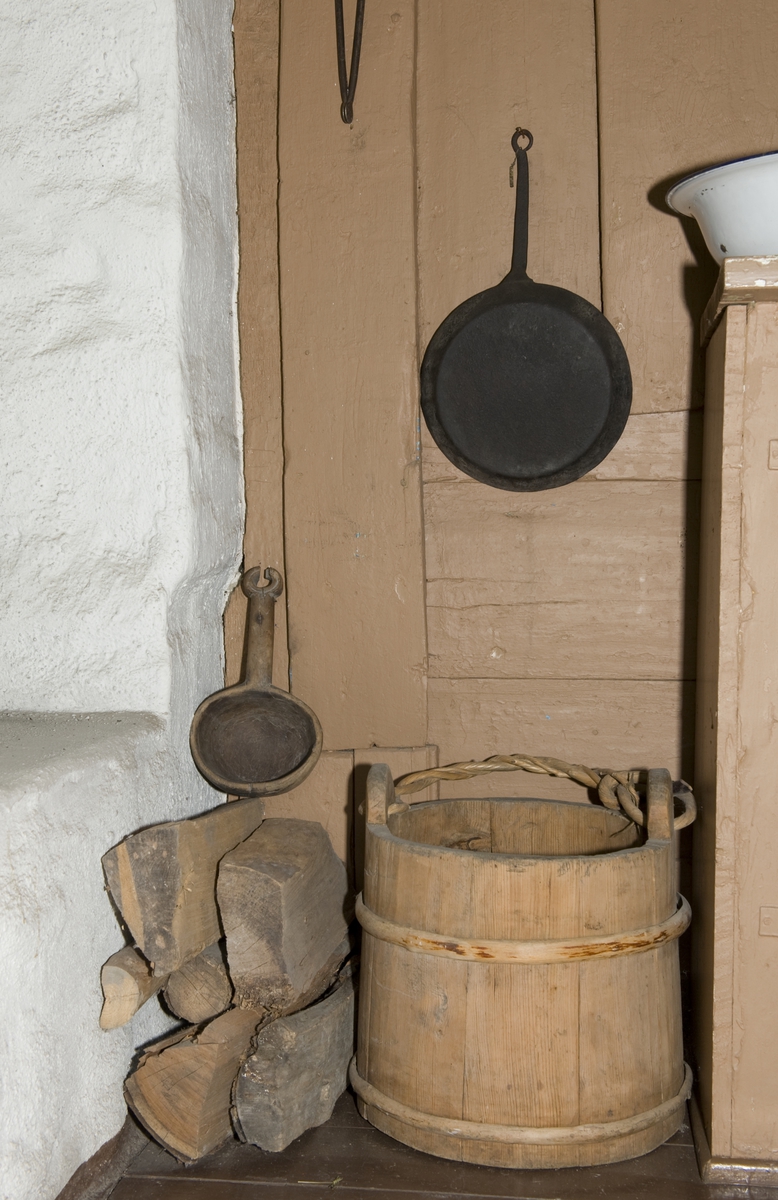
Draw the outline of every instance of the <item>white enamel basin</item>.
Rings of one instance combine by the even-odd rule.
[[[710,253],[720,263],[727,257],[753,256],[758,257],[778,255],[778,153],[771,153],[714,167],[679,182],[667,194],[667,203],[678,213],[692,216],[697,220]]]

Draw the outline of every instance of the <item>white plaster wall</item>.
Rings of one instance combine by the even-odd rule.
[[[172,815],[181,815],[182,799],[172,782],[166,722],[150,714],[128,714],[61,715],[21,714],[0,721],[4,767],[0,783],[0,944],[3,948],[0,981],[0,1194],[4,1200],[47,1200],[56,1196],[75,1170],[121,1127],[126,1115],[121,1086],[136,1046],[164,1032],[170,1023],[154,1000],[125,1027],[106,1034],[97,1027],[101,1005],[100,964],[124,943],[104,889],[99,855],[131,828]]]
[[[3,285],[0,301],[3,356],[0,419],[2,624],[0,628],[0,708],[85,711],[104,709],[170,711],[172,680],[193,648],[180,638],[193,603],[213,615],[221,603],[226,563],[232,568],[242,509],[238,484],[233,321],[235,203],[230,3],[217,0],[4,0],[0,31],[0,220]]]
[[[196,702],[219,685],[222,674],[222,610],[238,569],[243,518],[235,313],[236,235],[231,0],[3,0],[0,10],[0,365],[0,708],[11,713],[0,721],[0,1171],[1,1200],[53,1200],[78,1166],[118,1130],[126,1116],[121,1087],[135,1049],[168,1025],[155,1000],[121,1031],[99,1031],[99,966],[124,941],[103,887],[100,859],[106,849],[140,826],[205,810],[221,799],[196,775],[187,748],[188,727]]]

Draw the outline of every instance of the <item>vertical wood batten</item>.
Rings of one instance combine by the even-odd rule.
[[[774,1026],[774,979],[778,964],[778,948],[770,922],[776,898],[775,862],[778,833],[775,817],[775,780],[778,761],[774,718],[778,677],[775,632],[778,619],[778,570],[772,549],[778,503],[778,475],[770,469],[769,448],[775,428],[774,402],[778,385],[778,303],[729,307],[708,348],[707,412],[703,486],[703,541],[697,766],[701,816],[695,844],[695,889],[700,917],[694,940],[697,1005],[695,1032],[700,1069],[700,1106],[713,1160],[768,1160],[774,1164],[778,1095],[775,1039],[768,1033]]]
[[[284,362],[285,518],[292,686],[319,714],[327,748],[426,743],[425,630],[418,418],[414,209],[413,99],[415,47],[414,0],[372,3],[367,10],[353,127],[341,123],[332,7],[287,0],[282,7],[279,134],[281,183],[279,196],[282,327]]]
[[[279,24],[279,0],[236,0],[233,22],[234,27],[240,265],[238,304],[244,435],[244,468],[246,495],[245,565],[273,566],[284,574],[283,477],[283,432],[280,323],[278,286],[277,147]],[[226,682],[231,683],[239,678],[244,640],[246,601],[239,587],[232,593],[225,615]],[[288,688],[288,657],[285,602],[275,605],[276,626],[273,683]]]
[[[737,740],[732,727],[732,698],[736,697],[739,667],[737,655],[741,544],[740,480],[742,453],[742,405],[746,339],[746,308],[740,305],[727,309],[708,347],[706,359],[706,402],[701,516],[700,617],[695,783],[700,803],[694,836],[693,900],[695,911],[693,963],[696,1019],[693,1031],[698,1065],[698,1095],[712,1152],[727,1157],[731,1154],[732,1003],[734,850],[733,842],[737,804]]]
[[[765,927],[764,914],[777,904],[778,822],[776,818],[776,733],[778,706],[778,655],[775,648],[778,625],[778,568],[774,551],[778,513],[778,472],[768,467],[771,440],[778,434],[778,304],[758,304],[748,307],[743,407],[742,538],[738,707],[738,799],[735,830],[736,885],[732,1033],[732,1155],[778,1159],[778,1041],[772,1034],[776,1025],[776,996],[773,981],[778,970],[778,945],[770,919]]]
[[[775,866],[778,853],[778,821],[776,815],[778,680],[778,559],[774,551],[778,508],[778,473],[770,463],[770,444],[778,431],[775,402],[778,397],[778,303],[764,302],[749,306],[746,326],[742,458],[739,671],[736,715],[738,727],[738,798],[733,848],[735,873],[732,1039],[732,1155],[778,1160],[778,1048],[774,981],[778,970],[778,942],[774,934],[774,912],[778,898]]]

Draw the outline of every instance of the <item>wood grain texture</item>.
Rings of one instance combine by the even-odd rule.
[[[242,841],[261,824],[265,808],[262,799],[248,799],[222,805],[198,817],[151,826],[129,836],[103,856],[102,863],[112,897],[140,949],[151,964],[155,975],[168,975],[221,937],[221,929],[216,905],[215,884],[218,863],[224,854]]]
[[[690,367],[696,338],[683,269],[686,225],[654,209],[647,193],[675,165],[666,157],[706,140],[715,152],[718,120],[695,119],[675,133],[675,110],[689,100],[700,113],[714,83],[688,66],[695,53],[678,54],[679,39],[697,47],[710,28],[709,9],[734,27],[738,18],[716,4],[641,6],[607,1],[594,6],[490,4],[488,15],[459,3],[427,4],[419,19],[418,115],[420,340],[423,346],[441,319],[466,296],[497,282],[508,267],[512,190],[499,184],[503,126],[527,125],[537,137],[530,156],[530,275],[574,289],[599,304],[599,231],[602,222],[605,312],[626,339],[636,383],[634,409],[622,438],[606,460],[580,483],[548,494],[516,497],[477,485],[452,467],[423,432],[429,659],[430,741],[438,741],[443,762],[533,744],[537,734],[550,754],[561,753],[522,703],[523,680],[554,681],[543,692],[548,717],[562,703],[565,731],[579,746],[578,760],[603,762],[627,752],[657,765],[678,757],[679,743],[685,740],[687,772],[693,736],[689,721],[690,681],[695,675],[696,488],[700,470],[700,414],[685,412],[702,398],[693,392]],[[647,679],[672,685],[661,701],[636,702],[640,738],[626,734],[627,714],[609,713],[622,730],[606,736],[584,709],[561,700],[566,680],[589,679],[602,703],[608,690],[596,680],[612,680],[625,700],[632,681]],[[507,785],[508,792],[577,796],[574,786],[522,780]],[[699,316],[715,271],[712,267],[695,293]],[[739,130],[748,118],[742,100],[729,94]],[[598,97],[594,96],[593,6],[596,11]],[[727,62],[744,61],[749,52],[727,45]],[[643,130],[647,114],[660,110],[661,126]],[[453,715],[460,679],[469,698]],[[769,92],[765,54],[755,68]],[[746,40],[754,38],[757,21],[750,13]],[[503,780],[488,784],[490,795],[506,790]],[[502,741],[511,709],[516,715],[506,743]],[[591,150],[602,152],[600,182]],[[764,93],[757,123],[768,119]]]
[[[778,302],[750,304],[747,317],[743,415],[740,590],[739,605],[739,672],[735,714],[738,739],[737,802],[733,843],[735,873],[733,949],[734,955],[732,1027],[732,1158],[778,1162],[778,1045],[766,1031],[775,1027],[775,993],[772,981],[778,971],[778,942],[759,921],[760,908],[778,903],[775,864],[778,853],[778,819],[775,802],[775,781],[778,776],[778,745],[775,722],[778,705],[778,556],[774,553],[778,515],[778,470],[770,469],[769,442],[778,436]]]
[[[572,964],[517,966],[470,964],[467,969],[467,1015],[464,1086],[461,1102],[463,1118],[509,1125],[579,1125],[579,967]]]
[[[198,1024],[211,1019],[224,1011],[229,1007],[233,992],[232,984],[227,971],[225,956],[220,942],[209,947],[171,974],[165,986],[165,1000],[175,1014],[189,1023]]]
[[[223,858],[218,872],[217,893],[236,1005],[265,1008],[276,1014],[290,1013],[312,1002],[331,984],[349,950],[347,932],[350,921],[346,868],[336,855],[322,826],[315,822],[276,818],[266,821],[256,833]]]
[[[101,1029],[108,1030],[123,1026],[166,982],[165,976],[154,976],[146,959],[132,946],[125,946],[107,960],[101,969],[101,983],[104,999],[99,1021]]]
[[[778,571],[774,552],[775,516],[778,509],[778,473],[771,467],[770,444],[777,432],[774,402],[778,381],[778,305],[772,300],[728,308],[708,347],[708,385],[703,487],[703,538],[697,768],[701,803],[701,829],[695,847],[695,888],[704,917],[695,942],[695,968],[699,1013],[697,1036],[701,1078],[700,1106],[714,1162],[725,1171],[732,1162],[778,1162],[775,1133],[778,1111],[777,1064],[772,1039],[763,1035],[773,1018],[773,978],[778,966],[778,947],[760,921],[760,910],[775,901],[774,863],[778,842],[773,783],[778,765],[773,727],[778,671],[775,631],[778,614]]]
[[[354,753],[350,750],[323,752],[309,777],[290,792],[265,799],[266,817],[283,817],[319,822],[328,835],[336,854],[351,870],[353,827],[353,787]]]
[[[388,762],[394,778],[413,771],[438,765],[437,746],[415,747],[373,747],[344,751],[324,751],[310,777],[291,792],[265,799],[266,817],[287,817],[319,822],[325,829],[339,858],[346,864],[350,880],[357,891],[355,871],[361,876],[364,834],[364,818],[363,807],[367,774],[374,762]],[[437,788],[431,787],[425,794],[426,799],[437,797]]]
[[[387,6],[368,20],[356,123],[349,131],[338,120],[335,80],[319,49],[332,35],[330,16],[298,1],[283,10],[279,123],[281,296],[283,315],[289,604],[297,614],[295,689],[319,711],[329,747],[424,743],[424,657],[416,471],[419,451],[412,431],[416,387],[415,304],[421,350],[440,319],[466,296],[497,281],[508,267],[514,191],[508,186],[509,134],[518,122],[532,127],[530,271],[536,278],[570,287],[598,304],[600,286],[598,144],[593,6],[577,0],[550,7],[499,0],[478,12],[462,0],[437,0],[420,8],[414,37],[414,6]],[[431,674],[444,678],[689,679],[694,674],[693,556],[695,495],[682,482],[698,475],[699,413],[688,415],[689,396],[674,392],[674,398],[638,405],[613,453],[577,488],[575,510],[564,488],[547,502],[564,507],[568,530],[537,519],[519,556],[494,509],[506,497],[464,480],[423,434],[427,489],[428,618]],[[627,6],[604,2],[598,9],[601,124],[608,147],[602,176],[606,256],[622,256],[603,266],[613,293],[639,304],[646,283],[611,228],[622,197],[617,166],[657,173],[655,160],[639,161],[643,139],[627,133],[654,97],[648,64],[655,49],[662,69],[676,71],[661,14],[639,13],[639,37]],[[639,229],[682,230],[678,220],[655,212],[641,192],[630,200]],[[275,120],[273,64],[268,61],[245,90],[264,88],[265,129]],[[461,525],[450,524],[449,495],[440,485],[462,486]],[[270,146],[246,126],[255,163]],[[440,544],[457,564],[439,573],[434,560]],[[257,73],[256,50],[247,45],[243,70]],[[383,704],[392,724],[379,729],[374,716]],[[268,159],[263,178],[274,187],[277,165]],[[642,54],[648,61],[622,70],[621,61]],[[418,191],[414,244],[414,176]],[[695,76],[691,91],[709,86]],[[377,698],[376,669],[385,684]],[[640,326],[647,345],[655,333]],[[633,76],[644,92],[635,100]]]
[[[241,1139],[268,1151],[279,1153],[308,1129],[321,1125],[331,1117],[336,1101],[346,1088],[348,1066],[355,1049],[355,977],[351,966],[347,964],[331,992],[322,1000],[301,1012],[275,1020],[258,1033],[250,1055],[240,1069],[233,1089],[234,1123]]]
[[[698,322],[715,283],[718,269],[705,248],[695,221],[669,213],[663,196],[672,181],[705,166],[775,149],[778,139],[778,83],[773,65],[778,39],[778,10],[767,0],[752,0],[737,6],[722,0],[654,0],[636,5],[632,0],[596,0],[601,180],[601,222],[604,311],[623,339],[630,359],[634,385],[633,412],[674,410],[702,404],[702,385]]]
[[[416,1149],[461,1163],[477,1162],[481,1167],[520,1167],[516,1147],[492,1141],[458,1138],[450,1134],[444,1136],[400,1120],[360,1100],[358,1104],[360,1113],[380,1130]],[[673,1103],[667,1116],[658,1115],[648,1140],[645,1130],[638,1133],[613,1136],[610,1140],[607,1160],[598,1150],[597,1164],[623,1162],[647,1154],[646,1146],[657,1147],[677,1133],[680,1120],[685,1109],[682,1091]],[[535,1168],[553,1168],[555,1173],[548,1183],[541,1181],[538,1185],[545,1189],[554,1186],[553,1200],[560,1200],[557,1171],[564,1170],[565,1164],[571,1169],[592,1165],[592,1148],[571,1145],[564,1147],[563,1156],[557,1146],[534,1147],[532,1153]],[[668,1196],[667,1181],[663,1179],[660,1188],[661,1197]],[[576,1174],[574,1188],[581,1188]],[[684,1190],[684,1200],[692,1194]],[[581,1191],[574,1191],[571,1195],[579,1196]],[[626,1186],[631,1193],[632,1184]]]
[[[202,1029],[184,1030],[147,1051],[124,1085],[127,1102],[146,1129],[171,1153],[184,1160],[197,1160],[227,1140],[232,1134],[229,1109],[232,1084],[256,1029],[266,1017],[264,1013],[246,1008],[236,1008],[224,1013]]]
[[[635,845],[640,839],[639,829],[622,814],[587,804],[583,821],[580,805],[527,799],[519,805],[509,800],[457,800],[441,802],[424,801],[390,817],[390,828],[396,836],[416,843],[487,852],[531,855],[588,854],[603,853]],[[554,819],[548,819],[549,805]]]
[[[707,304],[701,321],[700,340],[703,345],[707,344],[722,312],[728,305],[778,300],[778,257],[770,256],[759,258],[749,257],[727,258],[721,266],[715,288]]]
[[[361,808],[365,799],[365,791],[369,770],[376,763],[383,763],[387,765],[391,776],[394,780],[416,771],[429,769],[440,765],[437,745],[428,744],[422,746],[400,747],[390,747],[374,746],[366,748],[359,748],[354,751],[355,771],[355,786],[357,790],[357,805]],[[431,785],[430,789],[424,794],[427,799],[436,798],[435,785]]]
[[[700,479],[701,466],[702,415],[700,411],[681,410],[677,412],[633,413],[629,417],[623,434],[610,454],[596,467],[582,478],[581,482],[600,480],[669,480]],[[472,480],[451,463],[433,441],[425,426],[422,430],[424,483],[459,482],[472,484]]]
[[[680,977],[677,940],[646,953],[581,964],[579,971],[579,1008],[581,1027],[579,1068],[580,1074],[580,1121],[584,1123],[599,1119],[604,1091],[610,1096],[606,1111],[623,1112],[632,1105],[636,1077],[641,1079],[642,1103],[646,1109],[658,1106],[678,1094],[684,1078]],[[636,1039],[623,1036],[623,1020],[618,1003],[608,1003],[608,997],[630,996],[630,1021],[642,1034]],[[661,1011],[657,1012],[657,997],[661,997]]]
[[[559,831],[559,805],[535,804],[534,823],[553,825],[540,854],[461,850],[457,842],[471,805],[444,801],[392,814],[390,793],[372,807],[367,832],[364,903],[369,911],[390,922],[447,937],[448,957],[412,952],[401,944],[375,938],[365,920],[363,983],[370,1001],[360,1014],[359,1075],[380,1092],[423,1115],[501,1126],[569,1126],[630,1118],[676,1097],[684,1081],[680,1027],[680,982],[676,943],[658,946],[638,955],[599,962],[536,964],[474,962],[455,957],[457,939],[558,939],[624,933],[665,921],[675,910],[673,834],[613,852],[578,854],[583,839],[572,824],[593,821],[596,841],[603,815],[591,805],[561,806],[570,832],[568,844],[549,850]],[[631,1137],[567,1144],[500,1143],[436,1133],[429,1125],[421,1131],[367,1103],[361,1109],[370,1120],[400,1140],[439,1155],[490,1164],[530,1168],[611,1161],[656,1146],[683,1117],[678,1104],[668,1128],[663,1120]],[[538,837],[527,830],[525,804],[514,801],[500,805],[498,839],[505,845]],[[415,824],[428,825],[437,816],[439,844],[414,840]],[[637,1020],[623,1021],[622,1001],[627,995]],[[511,808],[517,827],[509,834]]]
[[[706,419],[703,456],[700,618],[695,784],[700,806],[694,841],[694,903],[696,913],[693,962],[696,1015],[694,1034],[699,1070],[700,1107],[710,1144],[718,1157],[730,1158],[732,1146],[731,1110],[735,852],[734,841],[738,803],[738,759],[737,716],[739,665],[738,651],[742,538],[741,487],[747,314],[745,307],[730,307],[726,311],[707,349]]]
[[[369,945],[369,959],[362,962],[360,997],[364,988],[369,988],[369,1007],[363,1011],[360,998],[360,1044],[368,1047],[367,1066],[363,1067],[361,1053],[358,1060],[360,1073],[378,1088],[390,1095],[402,1094],[412,1107],[441,1116],[462,1115],[456,1111],[461,1104],[463,1085],[463,1057],[467,1028],[468,963],[405,953],[385,942],[363,936],[363,951]],[[390,996],[401,995],[405,1014],[402,1026],[398,1025]],[[369,1026],[364,1024],[369,1013]]]
[[[617,957],[628,954],[642,954],[654,947],[665,944],[680,936],[688,927],[691,917],[689,902],[682,902],[676,912],[665,922],[640,930],[608,935],[588,935],[581,938],[547,939],[528,941],[455,937],[398,925],[374,913],[358,898],[356,910],[362,928],[369,935],[413,953],[453,960],[481,964],[550,965]],[[559,804],[558,808],[569,808],[573,806]]]
[[[530,745],[533,753],[601,767],[667,766],[674,778],[688,778],[692,768],[694,686],[673,681],[637,680],[566,680],[443,679],[430,681],[431,734],[439,746],[442,763],[471,759],[479,760],[492,754],[520,752]],[[530,796],[580,800],[582,789],[576,783],[517,773],[440,785],[443,796]]]
[[[454,938],[519,941],[608,936],[661,924],[677,911],[673,861],[664,845],[653,841],[610,854],[537,857],[515,855],[501,856],[405,842],[386,832],[375,836],[371,874],[366,873],[364,902],[369,909],[397,925]],[[552,805],[548,820],[556,818],[556,805]],[[406,958],[414,955],[395,946]]]
[[[588,0],[567,0],[545,7],[528,0],[493,0],[477,7],[464,0],[427,0],[419,6],[417,86],[419,317],[422,350],[445,315],[468,297],[499,282],[510,268],[515,191],[509,187],[510,140],[516,126],[527,126],[536,138],[530,156],[529,274],[539,282],[567,287],[600,305],[595,61],[593,9]]]
[[[234,14],[238,210],[240,247],[238,306],[246,511],[244,565],[272,566],[285,574],[283,514],[283,429],[277,211],[278,171],[277,119],[280,0],[236,0]],[[225,616],[226,683],[236,682],[240,676],[247,602],[239,586],[232,592]],[[286,606],[283,602],[275,607],[275,656],[273,683],[282,688],[289,687]]]
[[[609,455],[583,479],[588,480],[616,480],[625,479],[648,480],[695,480],[700,479],[701,469],[702,415],[700,411],[678,411],[650,413],[633,412],[619,441]]]
[[[470,482],[428,484],[425,488],[430,676],[448,678],[694,678],[693,630],[685,618],[685,592],[697,531],[687,541],[689,492],[682,482],[582,482],[548,492],[516,496]]]
[[[434,745],[413,747],[374,747],[356,749],[354,753],[355,768],[354,773],[354,856],[355,886],[357,891],[362,889],[364,862],[365,825],[367,809],[366,787],[370,768],[377,763],[387,764],[392,780],[412,772],[439,766],[438,748]],[[434,784],[425,793],[425,798],[434,799],[439,795],[439,788]]]
[[[598,201],[593,17],[590,5],[572,0],[552,7],[502,1],[478,8],[460,1],[439,0],[420,6],[417,81],[419,324],[422,349],[445,316],[467,297],[499,282],[510,266],[515,192],[509,187],[510,137],[517,125],[530,127],[536,140],[530,158],[529,273],[534,279],[571,288],[599,305]],[[437,449],[424,426],[423,439],[428,632],[431,676],[516,674],[516,667],[495,668],[494,641],[474,610],[478,602],[500,605],[511,635],[519,640],[528,615],[514,595],[497,597],[494,580],[505,576],[500,533],[491,519],[515,497],[475,484],[457,471]],[[429,691],[430,729],[440,727],[435,688]],[[461,524],[454,533],[449,505],[458,505]],[[448,551],[460,556],[456,568],[442,561]],[[440,761],[452,761],[451,740]],[[536,666],[540,676],[548,670],[547,658]],[[516,645],[508,657],[522,657]]]
[[[213,1158],[203,1161],[192,1171],[152,1145],[132,1165],[114,1200],[243,1200],[252,1184],[257,1191],[298,1200],[326,1200],[333,1178],[342,1178],[341,1188],[377,1200],[438,1200],[442,1195],[516,1199],[518,1178],[509,1172],[442,1160],[417,1153],[373,1131],[356,1113],[353,1097],[346,1093],[337,1104],[332,1120],[316,1134],[296,1142],[283,1157],[262,1155],[235,1141]],[[622,1198],[640,1196],[641,1200],[710,1200],[715,1195],[700,1182],[688,1125],[683,1128],[655,1153],[617,1165],[584,1172],[574,1169],[542,1173],[520,1179],[522,1196],[539,1200],[575,1200],[604,1195]],[[313,1183],[297,1184],[301,1178]]]
[[[371,745],[417,745],[426,742],[425,637],[417,402],[415,215],[415,168],[412,138],[416,7],[414,0],[377,0],[365,24],[358,102],[352,128],[340,120],[331,7],[290,0],[282,6],[279,133],[281,183],[279,197],[284,409],[286,558],[293,688],[319,715],[329,750]]]

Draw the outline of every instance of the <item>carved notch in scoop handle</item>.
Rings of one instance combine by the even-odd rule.
[[[244,682],[260,689],[272,687],[272,675],[274,644],[274,611],[276,601],[283,593],[283,582],[280,574],[274,568],[266,568],[263,574],[268,584],[261,587],[259,581],[263,573],[260,566],[246,571],[241,582],[242,590],[249,600],[248,630]]]

